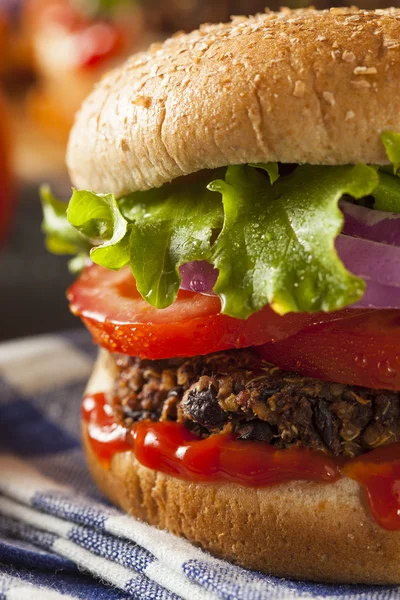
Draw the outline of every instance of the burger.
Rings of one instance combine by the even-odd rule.
[[[83,100],[103,73],[122,61],[143,43],[143,26],[141,10],[137,3],[123,0],[27,0],[24,9],[24,21],[26,34],[31,43],[38,84],[33,88],[28,98],[27,107],[29,114],[56,137],[66,139],[75,114]]]
[[[67,161],[74,188],[68,207],[44,188],[42,192],[48,248],[73,255],[71,268],[82,272],[67,293],[72,311],[81,318],[101,350],[82,405],[83,441],[92,477],[107,497],[135,517],[190,540],[214,554],[245,567],[276,575],[322,581],[400,583],[400,253],[400,9],[364,11],[353,9],[289,10],[234,18],[230,23],[204,26],[189,34],[180,34],[133,57],[102,80],[81,108],[70,136]]]

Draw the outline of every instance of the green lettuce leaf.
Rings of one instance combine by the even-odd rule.
[[[278,179],[280,175],[279,172],[279,168],[277,163],[250,163],[249,166],[254,168],[258,168],[263,170],[267,172],[269,176],[270,182],[272,184],[274,184]]]
[[[55,198],[48,185],[43,185],[40,190],[43,213],[42,230],[46,237],[45,240],[47,249],[53,254],[66,255],[82,253],[88,254],[91,247],[91,243],[85,236],[81,234],[68,222],[67,215],[67,203]]]
[[[400,169],[400,133],[390,132],[392,131],[387,131],[382,133],[381,138],[385,148],[387,155],[393,166],[393,171],[394,175],[398,174]]]
[[[379,184],[373,192],[372,194],[374,198],[374,208],[378,210],[400,213],[400,177],[389,174],[380,170],[379,175]]]
[[[248,166],[232,166],[228,168],[225,180],[211,182],[209,189],[222,193],[225,216],[224,225],[213,249],[213,263],[219,270],[219,276],[214,289],[221,298],[224,313],[239,318],[246,318],[269,303],[280,315],[292,311],[308,312],[337,310],[360,299],[365,289],[364,282],[347,271],[336,254],[334,242],[343,225],[343,216],[338,207],[338,201],[344,193],[357,198],[370,194],[378,183],[378,175],[374,169],[365,165],[337,167],[299,166],[291,176],[282,178],[274,185],[268,184],[258,170]]]
[[[129,243],[130,231],[127,221],[122,215],[114,195],[110,194],[103,195],[91,192],[74,190],[68,208],[67,214],[69,223],[90,241],[93,247],[90,253],[90,257],[94,262],[107,268],[117,270],[129,263]]]
[[[383,143],[388,157],[392,164],[392,167],[387,166],[379,168],[379,184],[373,192],[374,201],[374,208],[381,211],[400,212],[400,134],[392,132],[384,132],[381,137]]]
[[[130,250],[130,265],[140,293],[151,305],[161,308],[168,306],[175,300],[180,284],[179,265],[196,260],[212,260],[211,242],[214,231],[222,229],[223,213],[222,203],[207,188],[203,181],[191,185],[171,184],[159,189],[135,193],[120,200],[121,211],[131,223]]]
[[[211,242],[214,231],[220,231],[223,223],[223,205],[206,187],[212,175],[206,179],[189,185],[176,183],[144,192],[137,192],[122,198],[117,202],[112,194],[103,195],[85,191],[74,191],[68,209],[68,222],[91,241],[92,249],[89,256],[95,263],[110,269],[118,269],[130,264],[139,292],[151,304],[161,309],[174,303],[180,284],[179,266],[187,262],[211,259]]]
[[[381,178],[398,179],[366,165],[336,167],[300,166],[291,175],[279,177],[278,165],[264,164],[236,166],[209,172],[199,178],[174,182],[146,192],[137,192],[116,200],[113,195],[74,190],[68,209],[69,225],[66,220],[65,206],[52,198],[43,203],[46,211],[52,210],[46,218],[48,236],[55,237],[49,247],[79,254],[73,263],[77,269],[86,259],[89,247],[92,261],[111,269],[118,269],[129,264],[136,280],[139,292],[149,303],[159,308],[167,307],[175,300],[180,284],[179,266],[187,262],[205,260],[220,269],[215,291],[220,295],[224,314],[243,319],[270,303],[280,315],[293,310],[309,312],[337,310],[358,300],[364,292],[364,283],[346,270],[336,253],[334,242],[343,225],[343,217],[337,203],[344,193],[356,199],[373,194]]]

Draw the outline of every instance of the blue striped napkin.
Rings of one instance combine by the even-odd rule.
[[[144,600],[242,600],[308,598],[316,599],[387,600],[400,599],[400,587],[334,586],[284,580],[245,570],[214,558],[183,540],[139,522],[109,505],[94,487],[87,472],[79,438],[81,396],[92,368],[96,352],[85,330],[57,335],[48,335],[0,344],[0,600],[38,600],[73,598],[119,600],[133,598]]]

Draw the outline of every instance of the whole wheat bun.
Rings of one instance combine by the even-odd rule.
[[[384,165],[388,162],[379,135],[386,130],[400,131],[400,9],[370,11],[341,8],[328,11],[304,10],[284,10],[278,13],[271,12],[250,18],[236,17],[229,24],[207,25],[187,35],[181,34],[130,58],[125,64],[104,78],[83,105],[70,136],[67,158],[73,185],[103,193],[113,192],[117,197],[129,192],[157,187],[170,180],[199,170],[240,163],[278,161],[286,163],[339,164],[367,163]]]
[[[345,478],[334,484],[320,484],[312,482],[298,482],[266,488],[250,488],[228,483],[209,484],[184,481],[144,467],[135,458],[131,451],[114,455],[110,470],[103,467],[93,452],[87,434],[86,423],[83,423],[83,438],[89,467],[96,484],[110,500],[135,517],[187,539],[216,555],[245,567],[280,576],[331,582],[356,583],[398,584],[400,580],[400,532],[390,532],[378,527],[365,506],[362,490],[356,482]],[[88,386],[88,392],[107,392],[112,385],[114,374],[106,351],[102,350]]]

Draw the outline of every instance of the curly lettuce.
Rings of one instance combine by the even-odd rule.
[[[373,168],[363,165],[338,167],[299,166],[290,176],[282,178],[273,185],[267,183],[258,170],[247,166],[230,166],[224,179],[213,182],[209,187],[222,194],[225,214],[224,226],[214,246],[213,265],[219,269],[219,276],[214,290],[221,297],[223,313],[239,318],[246,318],[269,303],[277,313],[330,311],[339,309],[360,299],[365,291],[365,282],[347,271],[337,255],[334,243],[343,226],[344,220],[337,203],[344,193],[358,199],[371,193],[378,183],[378,175]]]
[[[76,255],[69,263],[70,272],[79,272],[83,267],[86,261],[92,245],[91,241],[84,235],[80,234],[68,221],[67,216],[67,203],[55,198],[49,187],[44,185],[41,188],[40,192],[42,204],[43,215],[42,230],[46,237],[46,246],[49,252],[58,255]]]
[[[331,311],[338,310],[356,302],[362,297],[365,289],[365,283],[346,269],[335,251],[335,241],[343,226],[343,216],[337,205],[343,195],[357,202],[371,197],[376,209],[400,212],[400,177],[396,174],[400,165],[400,135],[386,132],[381,138],[394,168],[379,168],[361,164],[354,166],[298,166],[288,175],[280,175],[277,163],[237,165],[215,171],[205,172],[197,177],[178,181],[144,192],[136,192],[117,199],[113,195],[74,190],[68,206],[52,197],[47,187],[42,190],[44,213],[43,229],[47,236],[47,246],[51,252],[77,254],[75,267],[82,263],[82,258],[89,255],[93,262],[110,269],[119,269],[129,264],[135,278],[139,292],[148,303],[158,308],[168,307],[176,298],[180,284],[180,266],[191,261],[208,261],[220,271],[214,290],[221,298],[223,313],[243,320],[269,304],[277,313]]]
[[[378,210],[400,213],[400,133],[384,132],[381,137],[388,157],[393,167],[384,167],[379,170],[379,184],[373,193],[374,201],[374,208]]]
[[[186,185],[172,184],[161,189],[148,192],[138,192],[123,199],[121,203],[121,210],[131,224],[130,243],[130,264],[139,293],[152,305],[161,308],[169,306],[176,298],[181,281],[179,267],[183,264],[197,260],[204,260],[212,262],[212,243],[213,231],[222,229],[223,213],[222,203],[216,199],[203,183],[191,184],[189,191]]]
[[[389,131],[384,131],[381,136],[382,142],[385,148],[386,153],[389,159],[393,166],[393,174],[396,175],[400,172],[400,133],[397,133]]]

